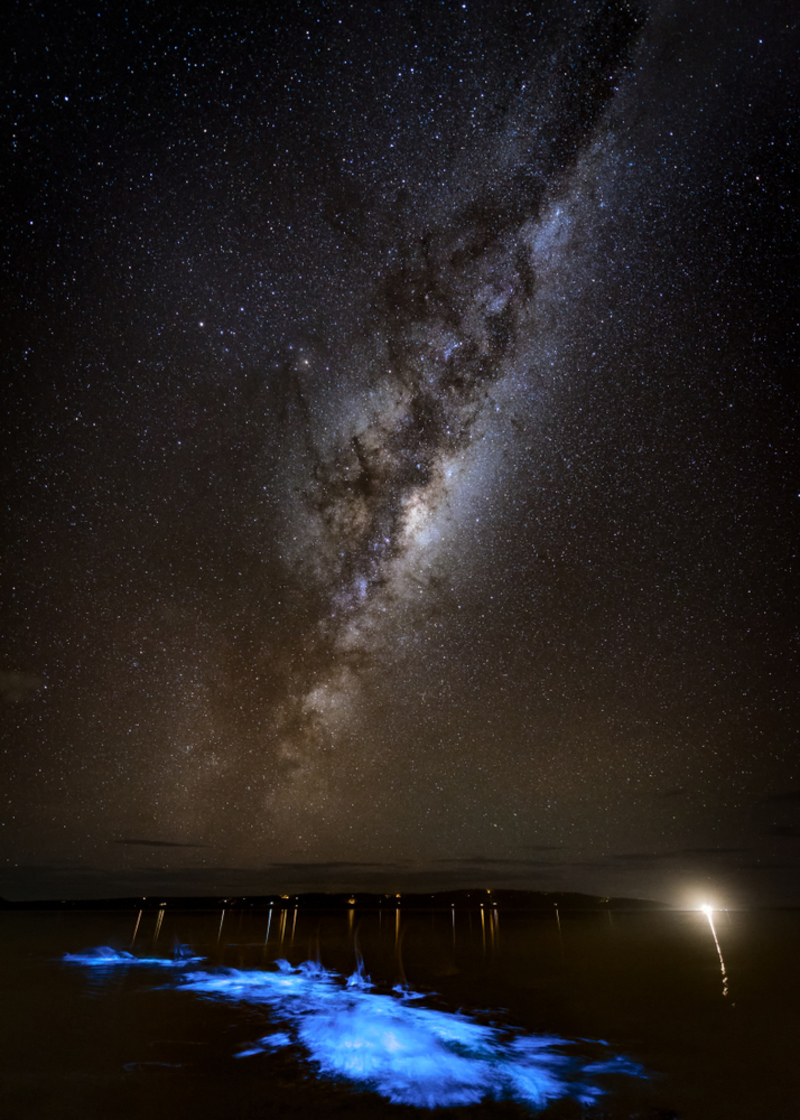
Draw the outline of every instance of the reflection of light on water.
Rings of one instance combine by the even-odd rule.
[[[555,912],[561,955],[563,962],[564,956],[564,950],[563,937],[558,904],[554,903]]]
[[[722,992],[723,996],[728,996],[728,979],[725,964],[713,920],[713,909],[710,905],[705,905],[700,908],[707,918],[712,932],[720,964],[722,976]]]
[[[137,918],[131,942],[131,948],[133,948],[136,938],[140,923],[143,910],[140,908]]]
[[[153,941],[154,945],[157,942],[163,920],[166,904],[162,903],[159,910],[155,928]]]
[[[268,920],[264,944],[266,945],[268,943],[271,924],[273,913],[272,906],[271,902],[270,905]]]
[[[280,1019],[279,1027],[237,1056],[250,1057],[298,1043],[321,1075],[346,1080],[356,1087],[375,1091],[395,1103],[428,1108],[474,1104],[487,1099],[510,1099],[539,1109],[555,1099],[569,1097],[589,1106],[604,1092],[597,1083],[598,1074],[644,1075],[641,1066],[609,1053],[606,1044],[581,1041],[582,1054],[575,1043],[555,1037],[526,1035],[518,1031],[484,1025],[468,1014],[441,1012],[420,1005],[421,995],[403,987],[380,995],[361,972],[346,980],[310,961],[294,968],[286,961],[277,961],[277,971],[223,969],[191,972],[176,980],[176,987],[208,996],[268,1006]],[[88,965],[127,965],[137,960],[129,954],[106,949],[64,959]],[[183,962],[150,960],[137,963],[177,964]]]

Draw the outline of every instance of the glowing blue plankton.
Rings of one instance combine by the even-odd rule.
[[[183,973],[174,981],[177,987],[209,997],[268,1006],[279,1028],[236,1055],[244,1059],[295,1044],[322,1076],[346,1081],[358,1088],[372,1090],[395,1103],[427,1108],[475,1104],[486,1099],[512,1099],[538,1110],[559,1097],[572,1097],[584,1104],[592,1104],[603,1092],[596,1079],[600,1074],[644,1075],[641,1066],[610,1053],[604,1043],[593,1044],[602,1051],[597,1061],[578,1054],[575,1044],[556,1037],[526,1035],[518,1031],[485,1025],[469,1015],[431,1009],[420,1004],[421,995],[402,988],[380,994],[360,972],[346,980],[309,961],[295,968],[285,961],[277,961],[277,971],[221,969]],[[121,954],[119,964],[128,964],[129,954]],[[90,963],[73,956],[73,963]]]
[[[62,959],[67,963],[75,964],[100,970],[120,967],[141,966],[168,968],[181,968],[202,962],[204,958],[200,956],[192,956],[184,946],[178,946],[173,958],[151,957],[139,957],[127,951],[114,949],[107,946],[101,946],[79,954],[65,954]]]

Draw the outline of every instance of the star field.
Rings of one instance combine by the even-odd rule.
[[[792,896],[800,837],[797,704],[797,359],[796,18],[787,5],[581,3],[408,3],[381,6],[279,3],[259,12],[142,4],[82,11],[57,3],[18,12],[4,70],[5,198],[3,313],[5,420],[0,892],[11,897],[139,892],[472,885],[552,887],[683,900],[700,890],[736,900]]]

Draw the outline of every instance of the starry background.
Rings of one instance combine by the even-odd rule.
[[[797,12],[790,2],[395,3],[316,3],[17,5],[7,27],[3,76],[3,594],[0,894],[13,898],[136,893],[507,886],[649,896],[679,903],[797,900],[800,832],[797,679],[797,93]]]

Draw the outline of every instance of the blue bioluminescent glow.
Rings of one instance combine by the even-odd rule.
[[[122,966],[150,966],[170,968],[181,968],[204,961],[203,957],[190,955],[185,946],[179,946],[172,958],[154,957],[139,957],[127,951],[113,949],[107,946],[101,946],[80,954],[65,954],[62,959],[66,962],[96,969],[115,968]]]
[[[346,980],[310,961],[295,967],[280,959],[276,971],[221,969],[184,974],[175,980],[175,987],[205,996],[269,1007],[280,1026],[235,1056],[252,1057],[290,1045],[300,1046],[321,1076],[348,1081],[355,1087],[375,1091],[394,1103],[430,1108],[474,1104],[487,1099],[511,1099],[538,1110],[559,1097],[571,1097],[588,1106],[604,1092],[595,1079],[606,1074],[644,1076],[642,1067],[620,1056],[609,1055],[606,1044],[582,1041],[583,1055],[576,1043],[555,1037],[526,1035],[515,1029],[484,1025],[471,1015],[436,1010],[420,1005],[421,994],[403,989],[382,993],[360,972]],[[130,954],[101,950],[80,958],[69,954],[70,962],[96,964],[99,951],[106,966],[131,964]],[[143,964],[176,962],[137,958]],[[600,1049],[600,1056],[588,1057],[590,1049]]]

